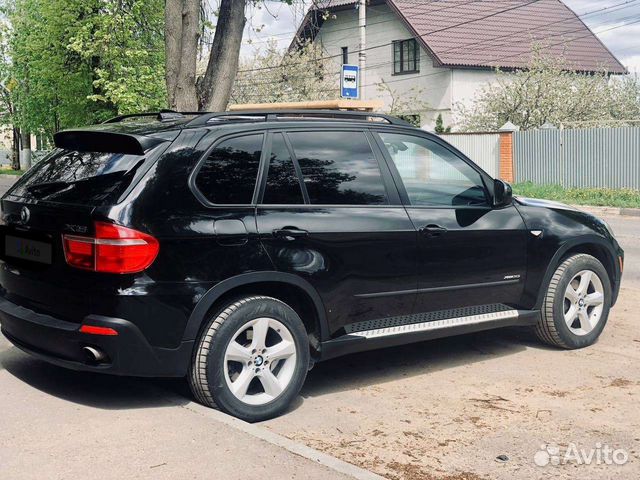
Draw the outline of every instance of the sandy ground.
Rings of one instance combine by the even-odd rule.
[[[640,479],[640,274],[640,219],[613,217],[611,221],[627,254],[627,270],[620,299],[598,344],[580,351],[563,351],[543,346],[527,332],[516,329],[492,331],[349,356],[317,365],[309,375],[298,406],[289,414],[263,424],[269,429],[392,479],[423,480],[432,479],[611,478]],[[539,467],[533,460],[543,445],[558,446],[562,455],[571,444],[588,451],[599,447],[602,459],[604,446],[625,450],[629,458],[625,465],[580,465],[573,461],[564,465]],[[508,461],[498,462],[499,455],[506,455]]]

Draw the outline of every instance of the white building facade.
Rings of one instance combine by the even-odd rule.
[[[575,13],[559,0],[499,0],[488,2],[417,0],[366,0],[366,62],[361,100],[382,99],[387,110],[401,111],[406,115],[417,115],[423,128],[433,129],[438,115],[442,115],[445,126],[457,126],[459,107],[471,107],[481,91],[497,80],[496,68],[511,70],[528,67],[534,49],[543,44],[548,54],[561,56],[578,71],[591,72],[625,73],[626,69],[585,25]],[[358,0],[326,0],[326,4],[312,7],[306,15],[293,43],[311,40],[319,44],[338,70],[340,63],[358,64],[360,35],[359,28]]]

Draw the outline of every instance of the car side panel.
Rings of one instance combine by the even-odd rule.
[[[616,241],[598,219],[584,212],[552,202],[534,201],[527,205],[515,200],[515,206],[521,214],[529,232],[541,233],[536,235],[529,233],[527,242],[528,262],[528,274],[521,302],[523,308],[535,308],[539,306],[548,282],[564,252],[581,245],[597,245],[607,253],[609,261],[608,270],[614,271],[613,286],[617,296],[621,274],[617,256],[623,254]]]

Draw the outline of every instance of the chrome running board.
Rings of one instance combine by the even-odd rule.
[[[320,361],[351,353],[418,342],[503,327],[535,325],[540,316],[540,310],[518,310],[503,304],[491,304],[415,314],[369,320],[346,325],[343,334],[332,339],[322,342],[320,346]]]
[[[518,310],[506,310],[497,312],[475,315],[450,318],[446,319],[394,326],[371,330],[367,330],[350,333],[350,335],[368,338],[375,338],[388,336],[430,331],[493,322],[501,320],[512,319],[516,320],[519,316]]]

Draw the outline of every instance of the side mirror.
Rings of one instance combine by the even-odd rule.
[[[498,179],[494,180],[494,186],[493,205],[496,207],[500,207],[507,206],[511,204],[513,199],[512,187],[508,183]]]

